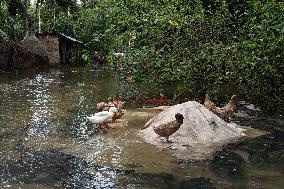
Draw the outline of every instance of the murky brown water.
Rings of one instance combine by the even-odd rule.
[[[86,116],[96,112],[96,102],[105,101],[108,96],[118,96],[121,88],[110,72],[106,71],[95,72],[86,68],[62,68],[36,72],[19,74],[15,76],[1,76],[0,93],[1,97],[0,104],[0,188],[134,188],[256,188],[282,188],[284,184],[283,145],[283,123],[266,119],[261,123],[260,128],[272,132],[264,136],[229,145],[214,155],[213,160],[191,162],[178,159],[165,150],[161,150],[144,142],[138,131],[150,117],[146,115],[125,117],[119,121],[124,123],[116,126],[105,134],[95,133],[95,126],[86,123]],[[135,112],[136,104],[128,104],[125,108],[130,112]],[[237,120],[250,126],[257,125],[246,120]]]

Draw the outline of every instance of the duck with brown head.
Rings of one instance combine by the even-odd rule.
[[[234,113],[237,107],[238,97],[237,95],[233,95],[230,100],[225,106],[221,107],[216,106],[210,99],[210,98],[207,94],[205,97],[204,106],[211,111],[224,120],[224,121],[229,122],[234,115]]]
[[[154,126],[153,129],[155,133],[162,137],[165,137],[167,140],[167,142],[171,142],[169,140],[169,136],[170,136],[176,132],[180,127],[183,123],[183,119],[184,119],[183,115],[179,113],[175,114],[175,120],[159,125]]]

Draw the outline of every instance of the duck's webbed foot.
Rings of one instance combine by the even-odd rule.
[[[100,127],[100,133],[105,134],[103,133],[107,133],[106,129],[108,125],[105,123],[101,123],[99,129]]]
[[[100,130],[103,130],[107,128],[107,125],[105,123],[101,123],[100,126]]]
[[[101,130],[108,129],[112,127],[110,125],[106,123],[102,123],[100,127]]]
[[[113,117],[112,116],[111,123],[114,123],[116,119],[117,118]]]
[[[104,129],[103,128],[100,132],[103,134],[106,134],[108,132]]]

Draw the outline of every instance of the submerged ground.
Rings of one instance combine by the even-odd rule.
[[[86,123],[86,116],[96,112],[96,102],[105,101],[108,96],[116,96],[126,89],[119,85],[110,72],[106,71],[97,72],[83,68],[59,68],[39,72],[0,77],[0,85],[0,188],[140,188],[254,188],[282,188],[284,184],[284,147],[283,118],[271,118],[243,107],[238,111],[245,112],[245,116],[241,113],[234,121],[243,125],[260,129],[270,133],[254,139],[246,139],[226,146],[215,154],[210,160],[194,161],[181,160],[173,156],[166,150],[162,150],[144,142],[138,131],[152,117],[146,116],[134,116],[123,119],[125,127],[115,127],[103,135],[94,133],[95,127]],[[135,112],[135,104],[127,103],[125,108],[130,112]]]

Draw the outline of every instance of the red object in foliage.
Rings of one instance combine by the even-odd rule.
[[[155,105],[164,104],[168,104],[169,103],[169,99],[167,98],[161,98],[157,99],[151,99],[147,100],[147,103]]]

